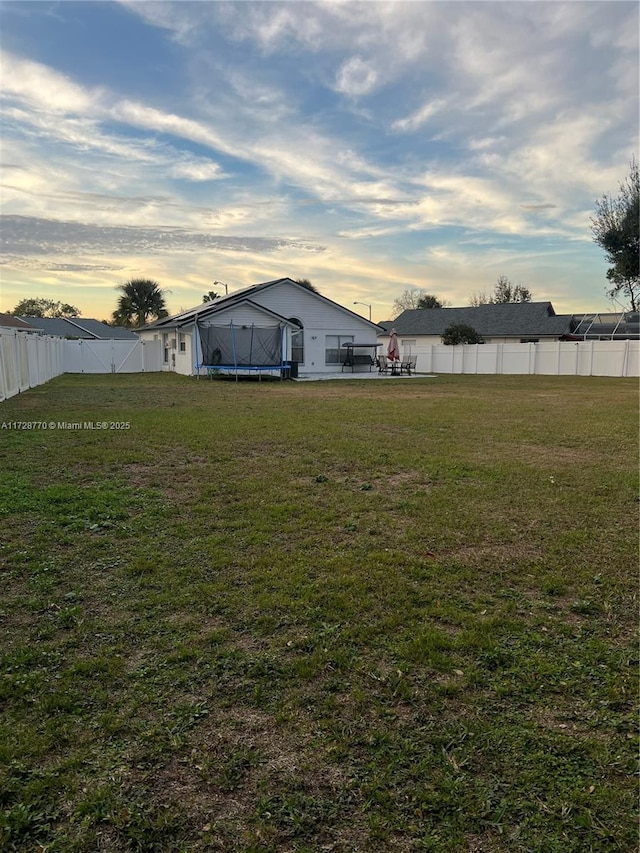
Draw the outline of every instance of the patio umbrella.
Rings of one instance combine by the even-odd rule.
[[[400,361],[400,354],[399,347],[396,330],[392,329],[390,333],[390,338],[389,343],[387,349],[387,357],[392,361]]]

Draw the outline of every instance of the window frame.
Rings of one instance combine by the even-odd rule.
[[[354,334],[346,335],[333,334],[331,335],[325,335],[325,366],[334,366],[343,364],[346,357],[346,349],[345,344],[350,343],[354,343]],[[334,339],[334,342],[337,342],[337,347],[328,345],[330,339]],[[338,360],[329,360],[329,353],[334,354]]]

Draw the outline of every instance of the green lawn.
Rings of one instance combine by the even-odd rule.
[[[552,377],[463,377],[307,383],[202,381],[173,375],[65,376],[0,404],[1,422],[130,422],[128,430],[0,429],[0,622],[2,659],[0,693],[0,849],[27,851],[219,851],[225,853],[399,851],[450,853],[636,851],[638,483],[638,390],[636,380]]]

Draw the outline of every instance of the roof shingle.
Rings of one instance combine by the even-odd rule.
[[[129,330],[122,327],[113,327],[94,319],[78,317],[74,318],[43,318],[23,316],[19,318],[36,329],[41,330],[48,335],[71,338],[118,340],[134,340],[138,337]]]
[[[571,317],[567,315],[556,315],[551,302],[537,302],[533,303],[515,303],[489,304],[473,307],[422,309],[410,309],[405,311],[394,321],[393,326],[399,335],[442,335],[451,324],[468,324],[484,337],[526,337],[543,335],[560,336],[570,331]]]

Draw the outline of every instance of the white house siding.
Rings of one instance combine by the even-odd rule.
[[[200,326],[214,326],[227,325],[231,322],[237,326],[245,325],[249,326],[253,324],[257,326],[272,326],[276,324],[276,319],[266,314],[258,308],[246,303],[241,303],[235,306],[231,306],[209,317],[204,318],[198,322]]]
[[[376,330],[364,320],[339,306],[317,298],[313,293],[283,282],[281,285],[276,285],[251,294],[252,301],[260,304],[287,318],[296,318],[304,324],[304,361],[299,364],[299,372],[314,373],[341,372],[341,365],[327,365],[325,359],[326,337],[332,335],[352,335],[355,342],[376,344]]]
[[[176,351],[176,357],[175,372],[185,375],[190,375],[193,371],[193,328],[186,328],[178,331],[178,338]],[[183,340],[184,344],[184,351],[181,351],[181,336],[184,336]]]
[[[304,336],[304,361],[298,364],[298,372],[313,373],[341,372],[341,364],[326,365],[327,336],[338,335],[358,343],[376,344],[376,327],[356,314],[305,289],[283,280],[283,283],[248,291],[245,298],[256,305],[238,301],[208,317],[200,319],[199,324],[225,325],[232,321],[237,325],[249,325],[268,326],[277,323],[277,319],[268,313],[261,313],[258,305],[286,319],[294,318],[303,324]],[[194,347],[194,324],[189,324],[178,330],[172,327],[145,330],[138,333],[143,340],[163,339],[166,334],[166,359],[163,363],[163,370],[170,370],[187,375],[196,373],[195,363],[198,359]],[[291,360],[291,329],[285,326],[285,360]],[[185,352],[181,353],[179,337],[180,332],[186,335]]]
[[[192,371],[183,369],[185,364],[190,364],[190,360],[186,358],[190,348],[189,339],[190,335],[187,335],[187,353],[180,353],[179,346],[179,330],[172,328],[168,329],[148,330],[137,332],[140,339],[145,342],[157,341],[161,347],[161,371],[172,371],[189,374]]]
[[[163,354],[162,370],[187,375],[206,374],[206,369],[202,368],[198,371],[195,364],[201,360],[200,340],[195,343],[196,326],[192,323],[177,329],[173,328],[143,331],[138,334],[142,340],[163,340],[166,335],[166,361]],[[249,304],[240,304],[200,320],[198,326],[207,326],[228,325],[232,320],[235,325],[273,326],[277,324],[277,319]],[[289,328],[284,329],[285,361],[290,356],[290,343]],[[182,335],[184,335],[184,352],[180,348]]]

